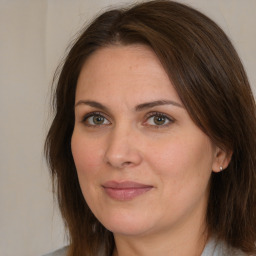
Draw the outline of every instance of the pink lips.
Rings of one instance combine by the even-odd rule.
[[[111,181],[107,181],[109,182],[104,183],[102,187],[103,187],[108,196],[109,196],[113,199],[121,201],[130,200],[131,200],[136,197],[147,192],[153,188],[153,186],[138,183],[129,181],[121,182]]]

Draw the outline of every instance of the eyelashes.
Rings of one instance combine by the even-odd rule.
[[[103,126],[109,125],[112,123],[108,120],[111,118],[105,116],[103,113],[99,112],[92,112],[87,114],[83,117],[82,121],[86,126],[91,127],[95,127],[95,128]]]
[[[148,126],[154,128],[165,128],[170,126],[174,121],[174,119],[170,117],[170,116],[160,112],[151,112],[147,114],[144,123],[143,121],[143,125]]]
[[[151,112],[147,114],[146,115],[142,123],[143,127],[144,126],[155,128],[163,128],[167,127],[172,124],[175,120],[173,118],[166,114],[159,112]],[[83,117],[82,122],[84,124],[88,127],[97,128],[102,128],[106,126],[110,126],[112,124],[110,120],[112,119],[108,116],[100,112],[90,112]]]
[[[99,112],[93,112],[91,113],[90,113],[84,116],[84,117],[82,121],[84,123],[89,126],[97,126],[108,125],[112,123],[101,113]]]

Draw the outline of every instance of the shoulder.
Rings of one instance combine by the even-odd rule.
[[[201,256],[245,256],[247,255],[243,252],[239,250],[233,248],[229,246],[223,241],[218,241],[213,238],[211,238],[206,245],[206,246]]]
[[[48,254],[42,255],[45,256],[66,256],[67,254],[67,248],[69,247],[64,247]]]

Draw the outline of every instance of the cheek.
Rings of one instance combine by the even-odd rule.
[[[149,152],[149,158],[151,155],[151,160],[149,160],[154,167],[154,169],[161,178],[163,182],[166,182],[167,180],[173,184],[179,185],[183,184],[186,185],[186,183],[193,184],[193,179],[197,183],[202,181],[207,183],[210,175],[213,161],[213,150],[212,145],[209,139],[205,135],[195,136],[192,139],[191,136],[184,136],[183,132],[183,136],[177,137],[171,140],[163,142],[158,151]]]
[[[82,174],[85,175],[88,173],[94,173],[98,168],[100,161],[102,157],[102,150],[100,146],[95,140],[91,144],[91,140],[78,134],[74,132],[74,133],[71,140],[71,149],[75,164],[78,174]]]
[[[71,141],[71,147],[72,153],[76,168],[79,182],[84,198],[89,206],[90,206],[93,210],[95,206],[95,202],[99,201],[99,188],[98,184],[100,172],[100,168],[102,160],[102,144],[101,146],[96,142],[97,140],[92,141],[81,133],[74,131]]]
[[[191,139],[184,137],[181,139],[173,140],[172,143],[168,143],[161,148],[164,150],[154,155],[154,160],[150,161],[155,171],[160,179],[159,187],[163,189],[160,192],[164,201],[163,205],[163,212],[173,212],[175,216],[189,213],[193,209],[197,207],[202,200],[207,200],[208,190],[208,185],[211,173],[212,156],[211,143],[209,143],[208,139],[203,138]]]

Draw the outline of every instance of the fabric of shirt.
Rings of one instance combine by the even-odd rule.
[[[209,240],[205,247],[203,252],[202,252],[201,256],[246,256],[246,254],[239,250],[233,248],[229,246],[224,242],[222,241],[218,241],[218,242],[213,238]]]
[[[48,254],[42,255],[45,256],[66,256],[67,255],[67,251],[68,247],[64,247]]]
[[[246,256],[246,254],[242,252],[241,251],[230,247],[224,242],[216,242],[216,240],[212,238],[212,239],[209,240],[205,247],[203,252],[202,252],[201,256]],[[66,256],[67,254],[67,247],[65,247],[53,252],[42,256]]]

